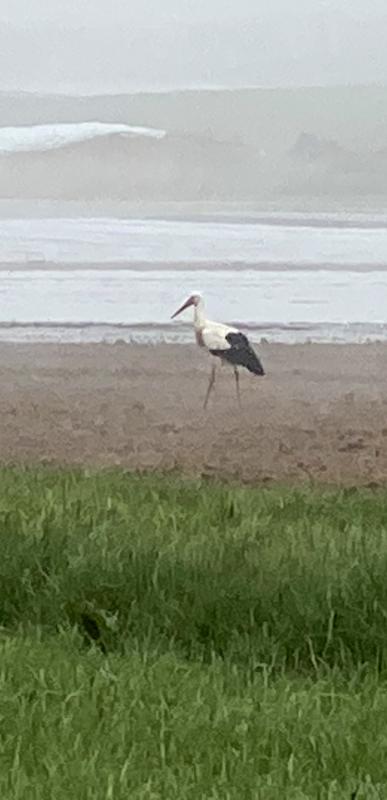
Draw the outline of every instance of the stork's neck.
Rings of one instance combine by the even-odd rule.
[[[195,329],[199,329],[203,327],[205,323],[204,304],[203,300],[201,298],[198,304],[194,308],[194,325]]]

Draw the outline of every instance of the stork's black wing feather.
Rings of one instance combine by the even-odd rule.
[[[230,348],[222,351],[209,351],[214,355],[218,355],[222,358],[235,366],[243,366],[249,371],[257,375],[261,376],[265,375],[263,367],[257,355],[250,344],[248,339],[242,332],[230,332],[226,337],[227,342],[230,344]]]
[[[233,349],[239,350],[252,349],[248,339],[246,335],[241,332],[231,332],[226,335],[226,339]]]

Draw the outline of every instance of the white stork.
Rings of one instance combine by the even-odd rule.
[[[238,400],[240,406],[239,366],[244,367],[250,372],[260,377],[265,374],[261,363],[245,335],[235,327],[207,320],[205,316],[203,298],[198,294],[193,294],[187,300],[171,317],[173,319],[190,306],[194,306],[194,327],[197,344],[201,347],[205,347],[210,354],[220,359],[221,363],[227,363],[233,366]],[[215,383],[216,373],[216,362],[214,362],[204,403],[204,408],[207,407],[210,395]]]

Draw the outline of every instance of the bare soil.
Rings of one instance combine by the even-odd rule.
[[[233,372],[226,368],[219,369],[214,393],[206,413],[202,408],[212,359],[194,346],[162,345],[24,345],[0,344],[0,462],[5,463],[110,466],[121,466],[135,470],[174,470],[194,476],[214,476],[250,483],[293,483],[309,481],[347,485],[380,485],[387,482],[387,345],[262,345],[258,351],[268,374],[263,378],[241,373],[242,409],[237,405]]]

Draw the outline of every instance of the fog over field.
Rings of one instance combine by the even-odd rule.
[[[21,0],[2,0],[0,11],[0,125],[9,127],[64,123],[69,124],[94,122],[160,129],[166,133],[162,139],[129,136],[114,128],[103,137],[85,139],[81,133],[66,142],[61,131],[61,148],[37,144],[48,139],[36,130],[32,148],[20,144],[24,134],[16,131],[14,152],[8,142],[5,153],[0,136],[0,198],[147,202],[173,201],[252,201],[291,197],[352,198],[385,195],[387,182],[387,48],[387,15],[382,0],[374,0],[367,6],[359,0],[301,0],[296,4],[281,0],[258,6],[253,0],[200,2],[171,0],[143,2],[70,0],[65,6],[58,0],[33,0],[27,5]]]
[[[32,0],[27,4],[21,0],[2,0],[0,11],[0,89],[80,93],[112,93],[151,89],[171,89],[191,86],[287,86],[383,83],[387,72],[387,17],[383,0],[372,0],[367,4],[358,0],[301,0],[296,3],[282,0],[259,4],[252,0],[210,0],[204,3],[191,0],[131,0],[114,0],[108,4],[103,0],[87,1],[71,0],[65,4],[57,0]]]

